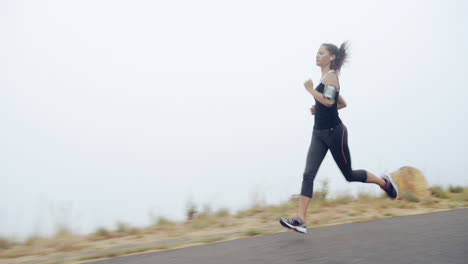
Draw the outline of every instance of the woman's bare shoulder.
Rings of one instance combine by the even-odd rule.
[[[326,77],[324,81],[322,82],[326,85],[332,85],[338,88],[336,89],[339,90],[339,83],[337,74],[334,72],[330,72]]]

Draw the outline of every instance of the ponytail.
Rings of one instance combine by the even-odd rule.
[[[348,44],[347,42],[343,42],[339,49],[336,45],[327,43],[321,45],[325,46],[331,55],[335,55],[335,59],[332,61],[330,65],[330,69],[337,71],[340,71],[341,67],[348,61]]]

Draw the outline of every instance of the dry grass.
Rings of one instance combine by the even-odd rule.
[[[222,237],[215,237],[202,239],[197,242],[204,243],[214,243],[216,242],[225,240],[227,238],[220,236]]]
[[[420,202],[420,200],[417,196],[410,192],[406,192],[402,194],[401,199],[409,202]]]
[[[208,207],[202,212],[192,214],[192,219],[185,222],[175,222],[165,218],[158,218],[152,226],[141,228],[132,227],[124,223],[118,223],[114,231],[99,227],[94,233],[84,236],[75,235],[67,229],[62,230],[52,237],[48,238],[32,236],[21,244],[6,238],[0,238],[0,263],[18,263],[28,260],[39,260],[43,263],[69,263],[61,261],[46,261],[52,256],[75,256],[75,262],[86,261],[144,252],[148,252],[235,239],[285,231],[276,221],[281,217],[288,217],[296,215],[298,206],[297,197],[292,197],[289,201],[273,206],[256,206],[232,215],[226,208],[213,212]],[[443,210],[468,207],[468,188],[452,187],[448,190],[438,187],[432,187],[433,196],[421,200],[410,194],[403,194],[399,200],[393,201],[383,197],[373,197],[367,194],[360,194],[356,198],[349,196],[342,196],[335,199],[326,199],[324,194],[320,199],[313,199],[308,210],[308,227],[315,227],[365,221],[396,216],[425,213]],[[99,251],[103,252],[92,254],[86,252]],[[111,250],[118,246],[120,250]],[[132,247],[128,249],[120,249],[124,247]]]

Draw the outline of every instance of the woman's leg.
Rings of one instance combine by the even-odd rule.
[[[371,173],[367,171],[366,170],[367,176],[366,184],[367,183],[372,183],[376,184],[382,188],[385,186],[385,182],[382,178],[378,177]]]
[[[390,199],[396,199],[398,196],[398,190],[397,186],[393,183],[390,175],[385,175],[381,178],[376,176],[371,173],[364,170],[352,170],[351,163],[351,159],[348,146],[347,137],[347,131],[346,127],[342,124],[341,129],[336,129],[333,134],[331,141],[330,149],[335,160],[340,169],[345,177],[348,181],[353,182],[373,183],[379,185],[381,189],[385,191]]]
[[[301,195],[299,199],[299,203],[298,216],[303,222],[305,225],[306,223],[307,219],[307,211],[311,198],[306,196]]]
[[[303,175],[303,179],[300,198],[299,201],[298,217],[300,217],[303,222],[306,223],[307,208],[308,208],[313,193],[314,181],[319,168],[328,150],[328,146],[323,142],[319,135],[318,136],[319,132],[314,131],[308,153],[306,161],[306,167]]]
[[[350,153],[348,145],[348,135],[346,126],[343,124],[331,133],[331,137],[330,150],[334,158],[334,159],[347,181],[352,182],[374,183],[382,187],[385,185],[385,181],[382,179],[367,171],[363,170],[352,170]]]

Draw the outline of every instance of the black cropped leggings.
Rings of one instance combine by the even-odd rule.
[[[341,123],[333,128],[317,130],[319,129],[314,129],[307,157],[306,166],[303,176],[301,195],[312,198],[314,182],[317,172],[329,148],[335,161],[347,181],[352,182],[367,182],[367,172],[364,170],[352,170],[351,163],[351,159],[349,150],[347,136],[348,138],[347,130],[344,124]]]

